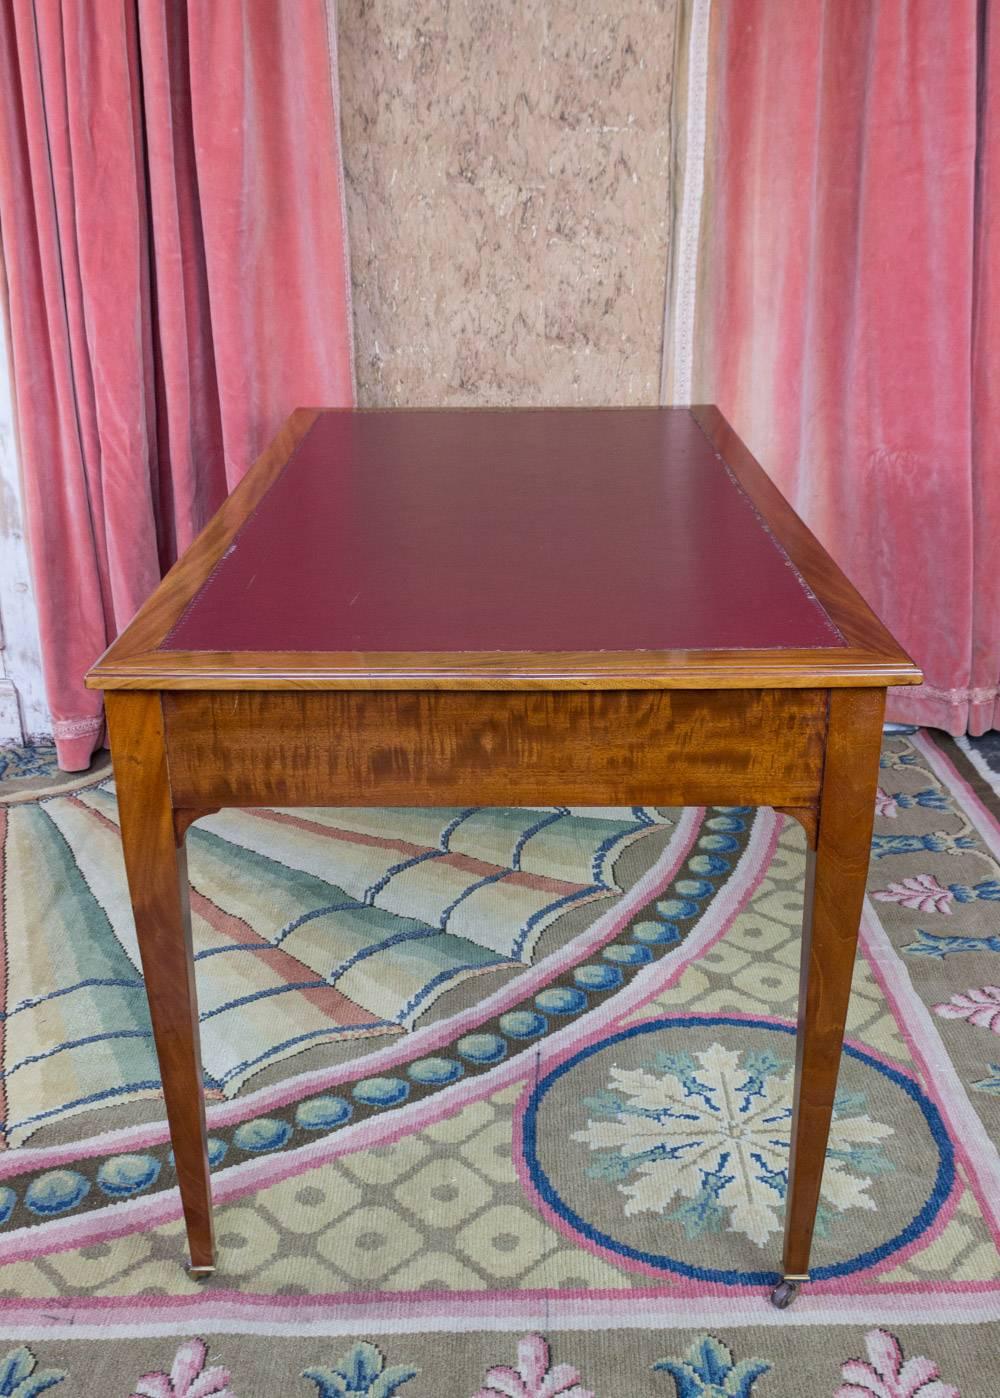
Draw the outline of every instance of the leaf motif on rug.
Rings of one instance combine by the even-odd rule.
[[[991,1030],[1000,1036],[1000,986],[986,985],[953,994],[948,1001],[933,1006],[934,1011],[939,1017],[947,1019],[964,1019],[970,1024]]]
[[[841,1378],[845,1381],[835,1390],[834,1398],[962,1398],[958,1388],[939,1381],[939,1366],[921,1355],[905,1361],[900,1341],[891,1332],[876,1328],[866,1334],[865,1343],[869,1358],[869,1362],[853,1359],[843,1362]]]
[[[945,934],[937,934],[918,928],[916,932],[918,940],[903,946],[901,951],[912,956],[921,956],[941,960],[952,954],[965,952],[1000,951],[1000,936],[993,935],[981,936],[968,936]]]
[[[376,1346],[367,1342],[358,1342],[350,1350],[335,1361],[334,1367],[312,1367],[303,1371],[302,1376],[312,1381],[316,1386],[318,1398],[339,1398],[343,1395],[355,1395],[359,1398],[392,1398],[399,1388],[417,1375],[418,1369],[405,1365],[397,1365],[386,1368],[384,1356]]]
[[[596,1398],[592,1391],[581,1386],[581,1377],[577,1369],[565,1362],[550,1366],[550,1351],[546,1339],[538,1334],[529,1334],[518,1342],[518,1366],[516,1370],[506,1365],[491,1367],[485,1376],[487,1385],[477,1391],[473,1398]]]
[[[58,765],[55,745],[47,744],[27,745],[13,744],[0,747],[0,780],[17,780],[33,777],[46,777],[58,774]]]
[[[599,1115],[572,1137],[601,1153],[587,1173],[614,1182],[625,1197],[625,1216],[648,1211],[681,1221],[690,1238],[726,1225],[763,1248],[782,1225],[781,1210],[786,1191],[792,1108],[793,1075],[785,1063],[766,1053],[739,1053],[716,1044],[698,1054],[661,1054],[650,1068],[613,1069],[607,1090],[584,1104]],[[821,1197],[838,1211],[876,1209],[867,1191],[872,1175],[893,1167],[880,1148],[894,1128],[843,1108],[833,1117]],[[678,1195],[685,1202],[667,1212]]]
[[[750,1398],[756,1380],[770,1370],[771,1366],[759,1358],[750,1358],[734,1363],[732,1352],[728,1346],[711,1334],[703,1334],[694,1341],[684,1358],[670,1357],[659,1360],[653,1366],[654,1370],[668,1373],[674,1378],[676,1398]]]
[[[145,1374],[137,1382],[130,1398],[237,1398],[230,1386],[230,1371],[220,1366],[205,1367],[208,1352],[205,1342],[198,1337],[185,1342],[177,1351],[169,1374],[162,1371]]]
[[[886,888],[873,891],[872,896],[877,901],[899,903],[902,907],[927,913],[934,912],[949,916],[952,911],[951,905],[954,895],[950,889],[942,886],[932,874],[920,873],[889,884]]]
[[[1000,1064],[991,1063],[989,1076],[978,1081],[974,1081],[971,1085],[974,1090],[991,1094],[1000,1095]]]
[[[38,1370],[35,1356],[25,1345],[8,1352],[0,1361],[0,1398],[33,1398],[60,1383],[67,1377],[66,1371],[52,1369]]]

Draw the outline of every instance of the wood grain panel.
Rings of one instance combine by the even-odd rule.
[[[828,696],[819,691],[664,691],[511,693],[480,691],[167,693],[163,697],[173,804],[179,807],[250,805],[342,805],[721,804],[809,805],[819,793]]]

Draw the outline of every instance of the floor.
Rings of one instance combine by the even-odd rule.
[[[787,1313],[765,1301],[780,1249],[804,847],[800,828],[767,810],[231,812],[190,833],[195,926],[221,1266],[207,1283],[189,1279],[117,847],[113,785],[105,768],[67,781],[45,751],[0,752],[0,859],[5,947],[0,1262],[0,1393],[235,1395],[294,1393],[539,1398],[552,1395],[944,1398],[993,1394],[1000,1304],[1000,976],[1000,737],[971,744],[914,731],[886,737],[870,883],[810,1288]]]

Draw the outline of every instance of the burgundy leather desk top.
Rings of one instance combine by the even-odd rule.
[[[837,647],[843,639],[686,409],[328,412],[321,415],[160,648],[167,651],[566,651]]]

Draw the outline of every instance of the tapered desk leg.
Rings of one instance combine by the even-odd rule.
[[[808,1274],[809,1258],[836,1090],[861,912],[869,862],[885,694],[883,689],[831,690],[827,746],[815,852],[808,855],[800,986],[793,1115],[783,1262],[784,1280],[771,1295],[776,1306],[787,1306]]]
[[[189,905],[189,890],[183,837],[176,839],[167,770],[161,703],[159,693],[120,691],[105,696],[127,874],[183,1208],[193,1272],[212,1270],[215,1260],[210,1184]]]

